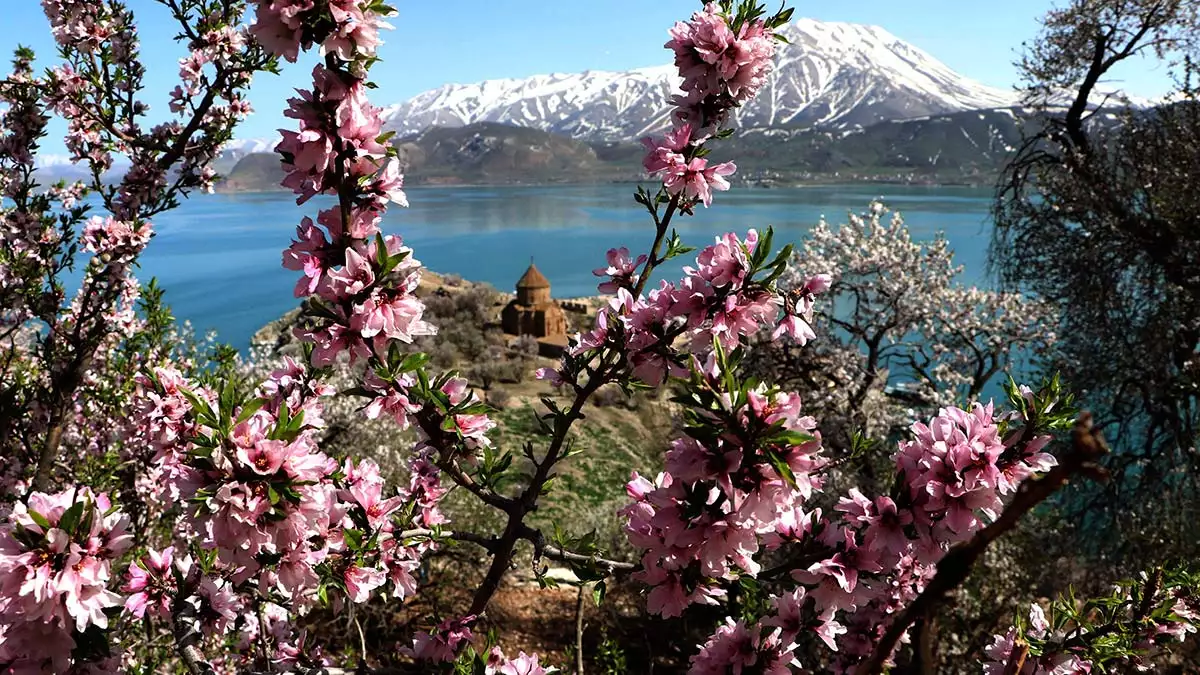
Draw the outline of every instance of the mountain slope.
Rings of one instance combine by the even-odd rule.
[[[864,126],[895,119],[1015,105],[1015,93],[991,88],[960,76],[928,54],[876,26],[801,19],[781,30],[791,44],[779,44],[774,73],[755,101],[735,113],[735,125],[742,127],[835,127]],[[417,133],[433,126],[450,127],[485,121],[528,127],[594,141],[629,140],[664,129],[669,123],[669,99],[679,84],[673,66],[663,66],[620,72],[588,71],[583,73],[543,75],[522,79],[492,80],[474,84],[444,86],[385,109],[386,127],[403,135]]]
[[[602,178],[611,174],[588,145],[570,138],[537,130],[494,123],[478,123],[464,127],[431,129],[395,142],[406,176],[419,183],[535,183],[576,182],[592,176]]]
[[[833,180],[859,180],[958,182],[990,182],[1020,142],[1022,126],[1029,123],[1028,111],[1016,108],[969,111],[882,123],[861,129],[753,128],[714,146],[714,161],[735,159],[739,168],[733,181],[790,183]],[[562,135],[492,123],[481,123],[464,127],[435,129],[394,141],[410,184],[517,184],[596,183],[645,179],[641,166],[643,147],[631,141],[585,143]],[[244,156],[217,189],[227,192],[276,190],[282,177],[278,155],[254,153]]]
[[[604,161],[585,143],[563,136],[531,129],[491,123],[479,123],[463,127],[431,129],[422,133],[394,140],[408,184],[542,184],[568,182],[594,182],[637,178],[641,160],[631,165]],[[278,154],[253,152],[242,157],[217,187],[224,192],[276,191],[283,176]]]
[[[994,174],[1002,168],[1021,141],[1022,126],[1029,123],[1027,113],[1021,109],[1004,108],[961,112],[881,123],[861,129],[840,130],[748,129],[730,141],[729,155],[737,159],[740,174],[765,176],[838,175],[901,174],[952,179]]]

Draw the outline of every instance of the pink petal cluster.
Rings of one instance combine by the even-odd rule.
[[[420,661],[439,663],[451,662],[455,660],[460,650],[472,642],[474,638],[471,627],[478,617],[472,615],[457,619],[448,619],[439,624],[432,632],[421,631],[416,634],[412,648],[402,648],[402,652]]]
[[[313,69],[313,89],[298,91],[299,96],[291,99],[285,115],[299,122],[299,130],[279,130],[283,138],[276,148],[284,157],[285,178],[282,184],[298,194],[299,204],[318,194],[332,194],[346,180],[367,184],[359,188],[362,197],[372,209],[378,211],[390,201],[405,203],[396,159],[387,157],[387,148],[379,142],[382,126],[380,109],[370,104],[363,81],[319,65]]]
[[[132,536],[126,530],[129,520],[112,506],[107,495],[80,488],[53,494],[33,492],[25,502],[17,503],[0,528],[0,662],[15,672],[37,669],[44,662],[54,663],[56,672],[66,672],[71,661],[72,634],[96,626],[102,629],[108,627],[107,609],[121,605],[121,597],[109,590],[113,564],[132,544]]]
[[[299,203],[319,193],[353,193],[352,204],[320,211],[315,222],[305,217],[297,229],[297,237],[283,255],[283,266],[303,273],[294,290],[297,297],[313,296],[326,308],[305,327],[297,328],[298,338],[315,345],[314,364],[329,365],[343,352],[352,359],[367,358],[393,341],[410,342],[416,337],[436,332],[422,317],[424,306],[413,294],[420,281],[420,265],[397,236],[382,236],[378,225],[389,201],[407,205],[397,161],[379,141],[382,123],[379,109],[368,103],[365,82],[345,72],[319,66],[313,70],[314,88],[291,100],[288,115],[301,123],[298,131],[282,130],[283,139],[278,146],[286,173],[283,184],[299,194]]]
[[[490,651],[485,666],[485,675],[545,675],[554,669],[548,670],[539,663],[539,658],[537,654],[528,654],[521,650],[516,658],[508,659],[498,645]]]
[[[344,62],[372,56],[381,42],[378,33],[379,29],[387,26],[380,15],[369,9],[373,4],[359,0],[258,0],[255,23],[250,30],[258,41],[274,54],[295,63],[302,48],[306,50],[317,44],[321,44],[322,52],[334,54]],[[321,25],[326,32],[315,35],[305,31],[315,25]],[[332,25],[318,20],[323,12],[332,20]]]
[[[1001,495],[1013,492],[1020,481],[1038,471],[1043,471],[1056,464],[1054,457],[1039,452],[1050,440],[1046,436],[1025,445],[1022,457],[1001,461],[1007,445],[1001,440],[993,415],[993,405],[976,405],[971,412],[956,408],[946,408],[927,425],[920,423],[913,426],[913,440],[902,443],[894,459],[907,486],[917,529],[941,540],[956,541],[967,536],[982,525],[978,513],[993,520],[1001,507]]]
[[[623,247],[612,249],[607,252],[607,266],[593,270],[594,276],[607,278],[598,286],[600,293],[615,293],[622,288],[630,290],[636,285],[638,279],[637,270],[647,259],[646,255],[640,255],[634,260],[631,256],[628,248]]]
[[[649,585],[648,610],[666,616],[678,616],[691,604],[717,604],[726,584],[743,576],[758,576],[763,552],[799,545],[811,561],[790,571],[795,590],[773,598],[773,606],[755,627],[730,621],[716,632],[692,662],[692,673],[786,671],[800,634],[811,631],[837,653],[829,667],[835,672],[853,672],[872,651],[893,617],[917,597],[936,571],[936,564],[953,544],[976,533],[1000,507],[1000,496],[1015,489],[1020,480],[1053,464],[1053,458],[1041,452],[1047,439],[1019,440],[1019,433],[1007,447],[1001,439],[991,405],[975,405],[971,412],[949,407],[928,423],[913,425],[914,440],[902,443],[895,459],[902,487],[898,496],[868,496],[853,488],[828,517],[818,509],[805,511],[806,502],[823,484],[816,421],[802,415],[797,396],[778,391],[764,396],[762,388],[751,390],[735,417],[698,407],[694,413],[711,424],[676,440],[667,453],[665,471],[652,483],[636,475],[626,488],[633,502],[623,510],[631,543],[645,552],[636,578]],[[747,436],[720,429],[761,429],[765,427],[798,432],[810,441],[796,447],[747,447]],[[720,279],[721,266],[709,264],[707,276]],[[788,465],[791,482],[785,482],[776,467]],[[711,365],[703,370],[707,377],[717,377]],[[720,392],[720,381],[708,385]]]
[[[805,293],[802,305],[791,302],[791,311],[804,311],[808,317],[786,313],[780,320],[780,307],[790,304],[764,286],[752,282],[750,258],[758,246],[758,232],[750,230],[744,240],[731,233],[717,238],[715,243],[698,253],[695,267],[685,267],[685,277],[676,284],[664,282],[645,296],[634,298],[627,288],[619,287],[607,310],[597,314],[595,329],[576,338],[571,354],[579,356],[608,344],[615,345],[626,354],[635,377],[647,384],[659,386],[670,376],[684,376],[691,358],[706,359],[712,350],[714,337],[727,350],[732,350],[763,328],[783,321],[793,328],[776,332],[777,336],[787,333],[799,336],[810,334],[811,302],[818,285]],[[560,385],[572,379],[568,372],[543,369],[538,372],[538,377]],[[610,252],[610,259],[626,266],[628,253]]]
[[[714,675],[759,673],[763,675],[789,675],[801,665],[792,654],[798,645],[794,642],[783,638],[781,629],[764,629],[761,624],[749,625],[744,621],[735,622],[729,617],[690,660],[688,675]]]
[[[186,461],[183,441],[197,434],[199,430],[191,415],[192,407],[183,392],[188,389],[188,382],[175,366],[156,367],[151,374],[138,374],[135,378],[137,388],[133,400],[133,415],[138,441],[145,443],[153,452],[147,478],[150,489],[144,492],[146,497],[163,507],[178,503],[185,494],[192,494],[199,489],[200,479]],[[195,394],[211,402],[215,397],[209,392],[197,390]]]
[[[675,53],[675,64],[683,81],[681,94],[672,98],[674,129],[659,141],[648,137],[642,141],[647,150],[643,166],[652,175],[661,176],[667,193],[677,199],[683,212],[688,214],[695,203],[711,205],[713,191],[729,190],[728,178],[737,168],[731,161],[712,165],[700,150],[702,144],[725,124],[730,110],[752,99],[766,81],[772,67],[775,50],[775,37],[762,20],[746,22],[735,28],[731,23],[733,18],[724,14],[717,3],[709,3],[688,21],[678,23],[669,31],[671,39],[664,45]]]
[[[670,31],[671,39],[665,46],[675,52],[675,63],[683,80],[682,89],[686,95],[678,104],[678,115],[685,119],[702,119],[705,114],[712,115],[703,104],[716,100],[728,99],[727,107],[739,105],[753,98],[768,77],[775,52],[775,38],[761,20],[744,23],[735,33],[728,16],[724,15],[716,3],[709,3],[686,22],[678,22]]]
[[[378,539],[378,552],[369,552],[368,558],[377,554],[377,565],[369,568],[355,565],[346,570],[344,580],[354,602],[365,602],[371,591],[391,581],[393,598],[403,599],[415,593],[418,585],[414,574],[421,563],[422,556],[437,547],[430,539],[406,541],[399,538],[402,528],[397,526],[396,511],[409,505],[415,516],[401,525],[414,528],[430,528],[447,522],[439,509],[439,502],[446,492],[440,482],[440,475],[426,451],[416,450],[409,464],[409,485],[390,497],[384,498],[384,481],[375,462],[363,459],[356,466],[349,458],[344,464],[345,486],[339,493],[339,498],[352,510],[358,510],[357,518],[348,517],[343,525],[366,521],[369,533]]]
[[[104,217],[94,216],[85,223],[81,238],[83,250],[94,253],[106,262],[110,260],[132,260],[144,249],[153,234],[150,223],[134,223],[117,220],[110,216]]]
[[[320,406],[314,397],[303,396],[305,381],[293,364],[278,371],[266,390],[275,392],[276,405],[267,404],[233,427],[228,442],[198,452],[189,439],[214,432],[191,421],[191,404],[178,401],[185,387],[176,373],[160,370],[157,382],[146,382],[149,390],[139,411],[148,427],[161,427],[154,470],[167,482],[163,491],[177,499],[191,502],[188,520],[203,546],[216,550],[219,563],[236,572],[239,581],[259,576],[264,587],[275,587],[299,600],[307,599],[318,581],[315,568],[341,545],[336,530],[345,511],[339,504],[332,477],[339,464],[317,451],[312,434],[320,425]],[[278,440],[279,415],[305,420],[298,434],[289,440]],[[279,559],[278,565],[263,565],[266,559]],[[183,416],[178,412],[181,405],[188,405]]]
[[[1051,652],[1040,657],[1028,656],[1019,671],[1009,665],[1018,652],[1016,648],[1017,629],[1012,628],[1004,636],[996,635],[985,651],[988,660],[984,662],[983,671],[986,675],[1002,675],[1006,673],[1017,673],[1021,675],[1088,675],[1093,672],[1093,664],[1075,654]],[[1050,626],[1043,611],[1040,606],[1033,604],[1030,608],[1028,628],[1024,637],[1042,640],[1051,638]]]
[[[191,403],[180,400],[186,390],[204,402],[211,394],[189,389],[176,372],[161,369],[153,380],[147,379],[140,414],[159,447],[155,465],[159,476],[171,483],[164,491],[192,504],[188,519],[202,546],[215,550],[221,570],[236,584],[255,579],[260,589],[276,589],[301,607],[313,601],[325,568],[331,571],[352,602],[365,602],[375,590],[391,581],[394,597],[403,598],[416,591],[415,572],[424,553],[434,548],[430,540],[404,541],[397,537],[403,528],[430,528],[446,522],[437,505],[445,492],[429,450],[418,447],[409,465],[409,486],[388,496],[378,465],[369,460],[339,464],[317,450],[314,434],[324,425],[320,397],[333,393],[300,363],[287,359],[259,389],[261,407],[233,426],[227,441],[215,447],[197,447],[192,439],[212,435],[215,431],[195,423]],[[162,576],[170,561],[170,549],[131,569],[127,587],[133,594],[126,608],[137,615],[153,607],[171,581]],[[345,532],[355,528],[359,541],[374,541],[375,547],[365,550],[349,544]],[[297,420],[290,435],[280,435],[282,420]],[[413,515],[404,523],[396,524],[400,508]]]
[[[690,604],[713,604],[723,593],[718,582],[733,580],[743,574],[755,576],[761,567],[755,558],[762,548],[775,548],[786,539],[777,535],[779,523],[794,516],[823,481],[816,472],[826,464],[820,457],[820,438],[815,419],[802,414],[799,396],[769,391],[761,387],[743,409],[731,411],[748,428],[776,425],[810,439],[801,444],[758,448],[745,446],[738,436],[731,433],[713,440],[685,435],[674,442],[667,454],[665,470],[653,484],[635,473],[626,490],[635,501],[624,509],[630,543],[643,550],[642,569],[634,576],[652,587],[647,603],[650,611],[665,616],[678,616]],[[773,457],[789,468],[794,488],[777,470]]]
[[[121,587],[121,591],[127,594],[124,605],[124,610],[140,620],[149,612],[163,620],[170,620],[173,600],[177,589],[174,574],[174,547],[167,547],[161,551],[150,550],[135,563],[130,566],[126,573],[126,583]]]
[[[685,205],[701,201],[706,207],[711,205],[713,191],[726,191],[731,186],[725,178],[736,172],[736,165],[732,162],[710,165],[707,159],[702,157],[689,157],[692,143],[693,125],[684,123],[661,140],[646,138],[641,141],[648,151],[643,163],[648,173],[654,176],[661,176],[668,194],[682,198]],[[704,139],[696,139],[696,145]]]

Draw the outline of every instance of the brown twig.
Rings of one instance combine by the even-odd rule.
[[[202,635],[198,628],[197,607],[188,600],[191,594],[198,586],[201,574],[198,565],[193,567],[179,589],[172,604],[171,620],[176,649],[190,675],[215,675],[215,669],[205,658],[198,646]]]
[[[583,637],[584,633],[585,590],[588,584],[580,584],[578,589],[575,616],[576,639],[575,644],[575,675],[584,675]]]
[[[1029,645],[1022,640],[1018,639],[1014,643],[1013,647],[1009,655],[1008,661],[1003,675],[1019,675],[1023,668],[1030,651]]]

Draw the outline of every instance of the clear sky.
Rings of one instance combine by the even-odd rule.
[[[667,28],[699,6],[698,0],[393,0],[400,14],[391,21],[396,29],[385,33],[380,63],[371,73],[378,86],[372,98],[379,105],[394,103],[447,83],[468,83],[485,79],[593,69],[618,70],[670,62],[670,54],[662,48]],[[822,20],[877,24],[929,53],[962,74],[992,86],[1011,87],[1017,78],[1013,64],[1023,42],[1037,35],[1038,18],[1053,5],[1052,0],[907,0],[842,0],[838,2],[795,0],[796,14]],[[151,0],[127,0],[141,25],[150,88],[159,95],[145,97],[154,108],[165,111],[166,93],[175,84],[176,62],[183,52],[170,40],[174,32],[164,8]],[[236,135],[243,138],[270,137],[286,122],[280,113],[286,96],[297,86],[306,86],[316,54],[308,54],[300,64],[287,64],[282,76],[263,75],[254,83],[250,98],[257,111]],[[0,0],[0,50],[7,54],[19,43],[34,47],[44,62],[54,55],[53,42],[38,0]],[[1120,74],[1121,79],[1108,84],[1137,96],[1156,98],[1167,92],[1170,83],[1165,71],[1141,65]]]

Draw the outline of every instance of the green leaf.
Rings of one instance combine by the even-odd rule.
[[[265,405],[266,399],[256,398],[244,404],[236,421],[235,424],[239,424],[246,421]]]
[[[606,594],[606,583],[603,581],[599,581],[593,586],[592,593],[592,598],[594,603],[598,608],[602,603]]]
[[[293,417],[292,417],[287,427],[288,431],[297,432],[303,428],[304,424],[305,410],[301,410]],[[285,408],[287,406],[281,406],[281,408]]]
[[[83,513],[84,507],[83,502],[77,502],[66,510],[59,521],[58,527],[69,534],[73,535]]]
[[[418,352],[406,356],[403,360],[399,368],[400,372],[414,372],[424,367],[429,363],[431,357],[427,354]]]
[[[197,421],[204,426],[216,428],[216,414],[208,403],[186,388],[180,387],[179,392],[188,400],[197,416]]]
[[[797,484],[795,476],[790,466],[786,462],[782,456],[775,452],[769,450],[765,453],[772,466],[792,489],[797,489]]]
[[[386,268],[388,260],[388,254],[385,241],[381,232],[377,232],[375,236],[376,252],[377,263],[380,268]],[[386,274],[386,270],[382,273]]]
[[[34,510],[28,510],[28,514],[35,523],[45,531],[52,529],[52,525],[48,521],[45,516]]]
[[[800,446],[816,440],[815,436],[803,432],[795,431],[785,431],[771,438],[783,445],[794,446]]]
[[[223,422],[229,419],[232,415],[233,410],[236,404],[237,393],[233,380],[227,380],[221,389],[219,397],[219,421]]]

